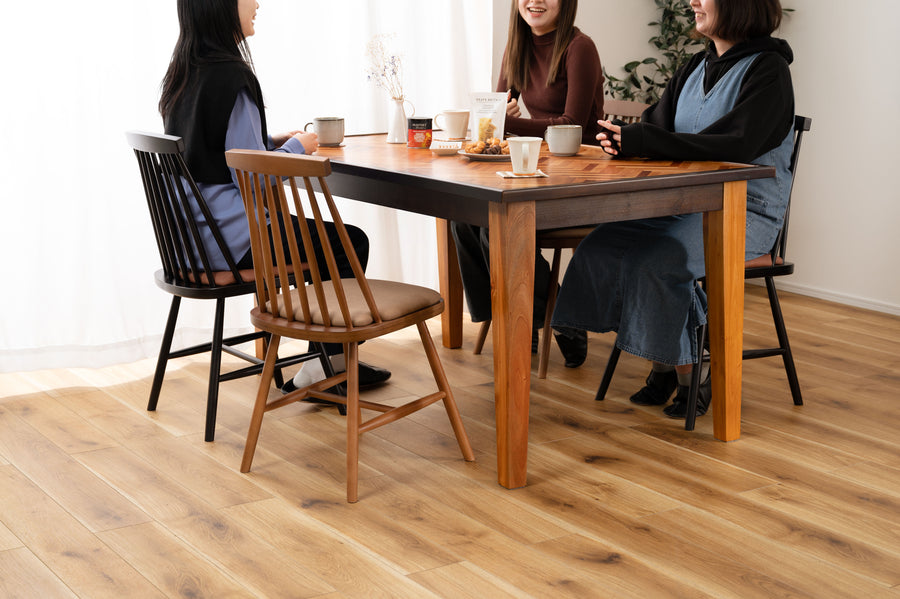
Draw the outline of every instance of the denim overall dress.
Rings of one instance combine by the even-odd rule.
[[[570,262],[560,290],[552,321],[553,327],[567,327],[598,332],[617,331],[616,345],[622,350],[646,359],[672,365],[693,363],[699,353],[695,329],[706,321],[706,297],[695,280],[705,274],[701,213],[685,215],[601,225],[582,241]],[[756,164],[775,165],[777,174],[775,178],[755,180],[748,182],[747,257],[752,258],[767,253],[771,248],[783,221],[790,185],[789,159],[792,147],[792,138],[790,130],[781,145],[752,162]],[[754,54],[739,61],[705,94],[703,87],[705,60],[688,77],[678,100],[675,121],[675,132],[698,133],[732,110],[747,70],[759,54]]]

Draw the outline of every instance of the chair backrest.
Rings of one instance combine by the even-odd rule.
[[[647,104],[633,101],[617,100],[605,98],[604,101],[604,120],[608,120],[617,118],[629,124],[639,122],[642,114],[650,104]]]
[[[793,140],[793,147],[789,166],[792,176],[787,205],[782,228],[770,253],[772,257],[773,263],[785,261],[786,254],[787,236],[791,203],[791,197],[794,184],[796,177],[802,139],[804,133],[810,130],[812,118],[796,115],[794,119]]]
[[[201,288],[213,288],[223,285],[245,282],[201,192],[198,188],[183,159],[184,143],[180,137],[133,131],[125,134],[137,158],[166,282],[180,287]],[[210,230],[218,250],[225,258],[230,271],[218,272],[211,266],[210,256],[212,248],[208,247],[201,232],[203,226]],[[203,216],[204,222],[198,224],[192,202]]]
[[[364,298],[373,322],[380,323],[382,319],[362,267],[325,179],[331,172],[330,160],[323,157],[251,150],[231,150],[225,153],[228,165],[236,171],[250,227],[251,243],[260,311],[294,322],[308,324],[320,321],[325,326],[352,329],[354,320],[347,293]],[[335,253],[325,227],[326,213],[334,224],[345,256],[355,277],[342,281]],[[305,288],[303,278],[297,277],[296,285],[301,287],[299,294],[290,293],[291,285],[281,285],[279,281],[288,281],[289,265],[304,263],[308,266],[307,275],[311,289]],[[290,206],[298,217],[300,240],[290,219]],[[302,181],[309,208],[308,216],[297,181]],[[319,243],[314,243],[307,217],[313,220]],[[319,266],[323,260],[329,275],[325,278]],[[315,193],[313,179],[321,190],[320,196]],[[289,205],[286,190],[289,186],[292,206]],[[301,246],[304,252],[303,260],[298,252]],[[285,256],[285,240],[290,256]],[[272,238],[269,244],[269,230]]]

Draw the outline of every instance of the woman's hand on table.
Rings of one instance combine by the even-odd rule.
[[[621,135],[621,126],[613,124],[611,121],[602,120],[598,120],[598,124],[601,126],[602,130],[597,134],[596,138],[600,143],[601,148],[607,153],[614,156],[619,153],[622,136]]]
[[[311,155],[318,149],[318,141],[317,134],[310,132],[298,131],[292,133],[291,137],[295,138],[302,144],[306,155]]]
[[[271,136],[274,147],[281,147],[289,139],[299,133],[302,133],[302,130],[295,130],[287,132],[284,133],[274,134]]]

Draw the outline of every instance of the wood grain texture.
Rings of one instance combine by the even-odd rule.
[[[744,292],[743,259],[745,255],[746,219],[746,181],[724,183],[723,210],[705,213],[703,220],[704,246],[722,250],[706,252],[706,268],[710,339],[710,372],[712,379],[713,398],[711,409],[715,425],[715,437],[723,441],[731,441],[740,437],[741,408],[742,336],[743,332]]]
[[[783,597],[900,599],[900,408],[900,318],[784,293],[782,298],[806,405],[794,407],[780,359],[754,360],[743,367],[741,438],[729,444],[716,441],[710,416],[701,417],[692,433],[654,408],[634,406],[627,399],[644,381],[648,363],[623,354],[605,402],[592,401],[614,335],[591,335],[586,365],[567,370],[557,349],[552,350],[547,380],[531,379],[528,486],[512,491],[497,485],[493,341],[486,343],[482,356],[437,346],[478,461],[463,462],[451,425],[439,410],[426,410],[362,437],[359,467],[360,504],[345,503],[345,420],[332,408],[303,403],[269,413],[251,474],[238,472],[256,382],[252,378],[223,384],[216,443],[202,441],[207,367],[201,358],[185,360],[165,381],[181,398],[171,409],[148,414],[141,400],[149,388],[154,360],[95,370],[74,369],[0,375],[0,597],[309,597],[322,598],[375,597],[635,597],[712,598]],[[391,383],[363,393],[363,399],[398,404],[433,384],[416,330],[407,330],[362,345],[359,357],[395,371]],[[774,334],[764,289],[750,285],[745,292],[745,345],[766,344]],[[470,340],[477,327],[466,323],[463,333]],[[437,317],[427,324],[434,334],[441,330]]]
[[[741,290],[743,286],[743,249],[746,180],[774,176],[774,168],[720,162],[613,159],[598,147],[583,145],[575,157],[552,156],[543,146],[539,166],[549,176],[538,178],[499,178],[496,162],[469,161],[465,158],[439,159],[427,152],[385,144],[383,134],[352,137],[342,147],[320,150],[331,161],[333,172],[328,185],[336,194],[372,204],[488,227],[491,244],[492,295],[492,322],[495,328],[496,420],[498,440],[498,483],[510,489],[526,484],[530,373],[522,366],[526,361],[524,328],[530,329],[534,263],[519,257],[534,247],[534,236],[539,230],[690,213],[703,213],[710,286],[714,288],[710,303],[714,345],[721,353],[712,355],[719,401],[712,411],[717,421],[716,437],[728,441],[740,436],[740,388]],[[450,274],[456,267],[449,239],[439,226],[441,288],[459,299],[451,288]],[[459,323],[457,309],[444,317],[445,346],[456,346]],[[527,227],[516,219],[527,210]]]

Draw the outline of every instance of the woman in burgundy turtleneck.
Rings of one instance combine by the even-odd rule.
[[[597,144],[598,121],[603,115],[603,77],[599,56],[593,41],[574,26],[578,0],[512,0],[509,33],[496,91],[510,92],[504,131],[517,135],[542,137],[549,125],[575,124],[583,126],[583,143]],[[456,222],[450,226],[455,241],[467,303],[473,322],[482,322],[491,319],[490,264],[487,228]],[[537,329],[543,326],[550,266],[537,250],[535,267],[532,351],[536,351]],[[576,340],[557,337],[567,367],[578,367],[584,362],[587,347],[586,334],[582,333]],[[529,117],[523,116],[521,102],[526,107]]]

